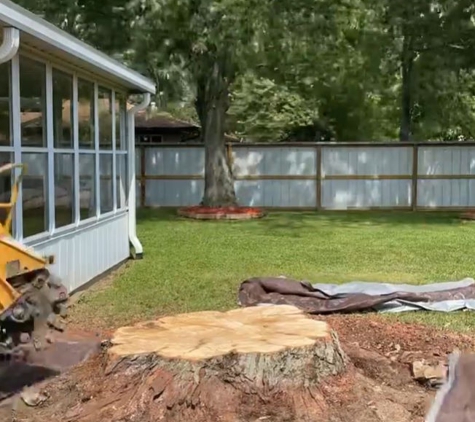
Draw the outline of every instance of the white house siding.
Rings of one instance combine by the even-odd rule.
[[[134,160],[128,160],[131,139],[128,124],[126,100],[131,90],[151,94],[156,91],[153,82],[79,41],[8,0],[2,0],[0,7],[0,34],[5,26],[21,32],[19,48],[0,65],[0,115],[6,118],[0,119],[0,164],[9,162],[28,164],[14,212],[13,237],[43,254],[56,256],[51,268],[63,281],[70,291],[75,290],[130,257],[129,236],[136,225],[128,208],[135,209],[135,197],[130,189],[130,181],[134,186]],[[0,202],[9,202],[11,174],[0,179]]]

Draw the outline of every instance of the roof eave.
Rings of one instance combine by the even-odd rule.
[[[7,0],[0,1],[0,22],[4,22],[6,25],[14,27],[27,34],[94,67],[103,72],[109,73],[128,84],[134,87],[137,92],[144,92],[152,94],[156,94],[156,86],[151,80],[116,61],[83,42],[80,41],[34,14]]]

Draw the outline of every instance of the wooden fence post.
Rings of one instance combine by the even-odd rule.
[[[413,155],[412,178],[412,191],[411,206],[413,211],[417,210],[418,185],[418,145],[414,143],[413,148]]]
[[[317,144],[316,149],[316,207],[319,212],[322,208],[322,146]]]

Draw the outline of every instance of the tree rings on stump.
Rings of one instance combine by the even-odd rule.
[[[262,209],[254,207],[219,207],[193,206],[178,209],[178,214],[183,217],[201,220],[247,220],[264,217],[265,213]]]
[[[106,354],[107,363],[106,378],[113,380],[113,388],[117,392],[119,379],[133,393],[133,397],[114,402],[115,418],[119,414],[125,420],[156,421],[215,421],[230,422],[262,420],[283,421],[312,421],[322,417],[323,400],[318,388],[324,378],[342,373],[346,366],[346,358],[340,347],[336,334],[331,331],[326,323],[312,319],[293,306],[281,305],[242,308],[226,312],[205,312],[177,315],[116,330]],[[106,412],[94,417],[107,417]]]

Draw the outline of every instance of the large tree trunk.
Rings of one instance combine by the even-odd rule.
[[[201,122],[202,134],[205,150],[205,184],[202,205],[213,207],[236,206],[237,203],[232,173],[226,152],[225,137],[225,120],[228,107],[228,92],[229,84],[224,73],[224,64],[217,60],[213,64],[212,72],[207,76],[206,81],[200,79],[198,86],[196,109]]]
[[[326,420],[322,384],[326,378],[342,373],[345,369],[347,361],[336,336],[324,322],[313,320],[293,306],[274,306],[242,308],[227,312],[207,312],[179,315],[120,329],[115,333],[105,357],[103,377],[99,373],[90,385],[97,390],[84,392],[91,400],[81,405],[65,416],[68,421],[95,422],[102,420],[138,421],[249,422],[268,420],[273,422]]]
[[[401,96],[401,118],[399,136],[400,141],[404,142],[408,142],[411,140],[412,132],[412,118],[413,96],[412,90],[413,88],[414,53],[412,49],[412,44],[411,37],[406,34],[403,41],[403,50],[401,56],[402,95]]]

